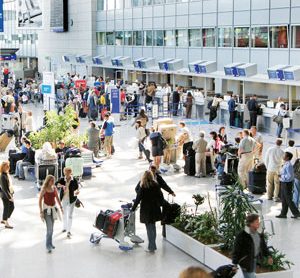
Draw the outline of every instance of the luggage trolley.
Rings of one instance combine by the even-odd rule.
[[[52,159],[54,160],[44,160],[36,161],[35,167],[36,167],[35,171],[36,179],[36,184],[38,189],[40,189],[42,184],[46,177],[46,176],[50,174],[56,177],[57,180],[58,176],[58,163],[57,159]]]
[[[143,239],[136,235],[135,218],[135,212],[131,212],[132,203],[128,203],[121,206],[121,210],[115,211],[108,210],[104,212],[102,211],[97,215],[94,226],[96,228],[102,232],[101,234],[97,233],[92,233],[90,237],[90,242],[96,245],[100,243],[103,238],[110,238],[114,240],[119,244],[119,248],[123,251],[129,251],[133,249],[132,243],[136,245],[144,243]],[[126,238],[129,238],[131,242],[126,241]],[[112,222],[113,219],[117,221]]]

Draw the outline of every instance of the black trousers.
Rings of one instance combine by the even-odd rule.
[[[16,165],[17,161],[22,160],[25,156],[27,154],[19,153],[12,153],[9,155],[10,169],[10,173],[15,173]]]
[[[216,117],[217,119],[217,107],[212,106],[210,109],[209,118],[209,122],[212,122]]]
[[[4,207],[3,211],[3,215],[2,220],[5,221],[10,218],[12,213],[14,210],[14,202],[12,202],[6,198],[4,198],[6,197],[2,198],[3,206]]]
[[[233,126],[231,127],[235,126],[235,123],[236,111],[231,111],[233,112],[228,112],[230,113],[230,117],[229,122],[230,120],[230,126]]]
[[[249,111],[250,115],[250,124],[249,128],[251,128],[251,126],[256,126],[257,124],[257,112],[255,111]]]
[[[293,199],[293,188],[294,184],[293,182],[289,182],[287,183],[281,182],[281,196],[282,206],[281,215],[287,216],[288,209],[289,207],[292,213],[292,214],[296,216],[299,215],[299,211],[295,205],[292,199]]]
[[[179,103],[173,103],[173,116],[177,116],[178,112]]]

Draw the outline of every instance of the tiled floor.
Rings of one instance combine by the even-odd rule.
[[[33,277],[71,277],[75,278],[80,277],[171,277],[177,277],[179,272],[187,266],[198,264],[197,262],[162,239],[160,235],[161,226],[157,223],[158,233],[158,251],[154,256],[144,252],[145,244],[136,248],[131,252],[125,253],[118,249],[117,243],[111,240],[103,240],[99,246],[94,246],[89,243],[89,237],[91,233],[96,231],[93,227],[93,223],[96,213],[101,209],[119,209],[121,200],[129,201],[135,197],[134,188],[141,174],[147,167],[147,163],[136,159],[138,153],[130,145],[130,140],[136,132],[129,124],[123,123],[121,127],[117,127],[115,137],[116,153],[113,159],[105,161],[104,166],[93,171],[94,178],[86,181],[81,191],[80,197],[86,208],[76,209],[74,214],[73,229],[74,236],[70,239],[60,232],[62,227],[60,222],[55,222],[55,240],[56,250],[49,256],[45,250],[45,224],[39,219],[38,202],[38,193],[33,183],[14,180],[16,208],[11,221],[15,228],[11,230],[0,229],[0,277],[10,278]],[[288,258],[295,263],[295,277],[300,276],[300,240],[299,236],[300,220],[280,220],[273,218],[280,211],[280,204],[274,204],[263,197],[265,217],[274,221],[276,235],[272,238],[270,243],[287,254]],[[197,193],[205,194],[209,193],[214,203],[214,188],[215,180],[211,178],[199,179],[185,176],[182,171],[177,174],[172,173],[164,177],[177,194],[176,202],[192,204],[191,195]],[[41,123],[41,111],[33,107],[36,127]],[[146,239],[145,229],[143,225],[137,224],[138,234]],[[205,130],[217,129],[217,125],[200,125]],[[195,136],[199,130],[199,125],[189,125]],[[269,146],[274,137],[267,135],[263,137]],[[81,126],[82,131],[87,125],[87,120],[83,120]],[[1,153],[0,162],[5,158],[6,154]],[[229,134],[234,134],[237,130],[231,130]],[[2,213],[2,203],[0,209]]]

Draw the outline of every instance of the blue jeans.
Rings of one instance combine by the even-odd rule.
[[[256,276],[255,272],[245,272],[243,271],[244,278],[256,278]]]
[[[47,212],[47,210],[45,210],[44,213],[44,217],[46,224],[47,231],[46,236],[46,249],[48,250],[52,250],[53,246],[52,242],[53,230],[54,224],[54,220],[52,212],[52,210],[50,216]]]
[[[153,251],[155,251],[157,249],[156,244],[156,227],[155,223],[147,223],[146,226],[147,233],[148,239],[148,250]]]
[[[294,181],[293,197],[293,202],[294,202],[296,207],[299,208],[300,191],[300,180],[295,178]]]
[[[20,178],[25,178],[24,173],[24,168],[22,167],[32,165],[30,162],[24,162],[21,160],[17,162],[16,166],[16,170],[15,175]]]
[[[281,137],[281,134],[283,129],[283,125],[281,122],[279,125],[278,123],[277,132],[276,133],[277,137]]]

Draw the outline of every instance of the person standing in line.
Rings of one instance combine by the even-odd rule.
[[[58,204],[63,215],[63,210],[58,194],[57,190],[55,186],[55,177],[51,175],[48,175],[45,180],[40,193],[39,200],[40,218],[41,216],[42,221],[45,221],[47,229],[46,238],[46,249],[50,254],[55,247],[52,240],[53,235],[54,221],[57,220],[60,215],[58,210],[56,204]]]
[[[267,190],[268,200],[272,200],[274,196],[274,201],[276,202],[280,202],[279,193],[280,195],[280,187],[279,174],[280,168],[283,162],[284,152],[281,148],[282,143],[282,139],[277,139],[276,142],[276,146],[273,146],[268,149],[265,155],[265,159],[264,161],[266,166],[267,172]]]
[[[257,124],[257,115],[259,107],[260,107],[257,101],[257,95],[254,94],[248,102],[247,105],[249,111],[250,117],[250,127],[252,126],[256,126]]]
[[[145,224],[147,232],[148,240],[148,248],[144,251],[153,253],[157,250],[156,241],[156,222],[162,219],[161,207],[164,202],[164,198],[159,186],[157,182],[155,181],[153,173],[150,170],[145,172],[141,180],[140,184],[141,188],[138,192],[133,206],[131,211],[135,211],[138,205],[141,203],[140,212],[140,221]]]
[[[276,110],[279,110],[281,105],[283,104],[284,106],[285,104],[282,98],[283,97],[278,97],[278,100],[275,107]]]
[[[194,100],[194,98],[191,93],[192,92],[188,92],[186,98],[185,106],[186,110],[186,117],[187,119],[191,119],[192,111],[193,104]]]
[[[263,139],[260,133],[257,132],[257,130],[256,126],[252,126],[250,130],[252,138],[254,139],[256,143],[254,151],[254,159],[259,159],[257,160],[262,161],[263,145]]]
[[[232,257],[232,262],[236,267],[240,266],[243,272],[244,278],[256,278],[256,273],[255,275],[258,260],[262,260],[264,257],[269,259],[267,261],[269,265],[273,265],[273,260],[270,253],[266,243],[264,234],[260,234],[258,231],[260,227],[260,220],[258,214],[249,214],[246,218],[246,225],[245,229],[238,234],[235,240]]]
[[[230,127],[234,127],[235,125],[236,109],[237,104],[236,103],[236,96],[232,95],[231,96],[231,97],[229,101],[228,102],[228,109],[230,117],[229,118],[229,123]]]
[[[298,207],[299,209],[300,193],[300,158],[298,158],[293,165],[294,171],[294,184],[293,197],[293,201],[297,209]]]
[[[228,144],[227,136],[225,127],[223,126],[221,127],[220,127],[219,131],[218,136],[220,140],[221,141],[225,144]]]
[[[278,116],[281,117],[281,121],[280,121],[276,124],[278,125],[277,128],[276,135],[278,138],[282,138],[281,133],[282,135],[283,127],[283,117],[284,119],[287,115],[287,111],[285,105],[286,104],[282,104],[281,103],[280,108],[278,112]]]
[[[90,127],[87,131],[88,138],[88,142],[87,145],[89,150],[93,151],[95,157],[98,157],[99,155],[99,138],[100,132],[98,128],[96,128],[96,126],[95,122],[91,121],[90,123]]]
[[[209,123],[212,123],[215,118],[217,118],[218,109],[220,105],[220,104],[223,100],[220,95],[221,94],[216,94],[213,99],[211,103],[211,106],[209,108],[210,112],[209,113]]]
[[[114,127],[115,127],[114,123],[110,118],[110,114],[106,114],[104,117],[104,121],[102,129],[104,130],[104,137],[105,135],[104,143],[105,151],[106,149],[107,158],[110,159],[112,154],[113,140]]]
[[[205,133],[204,131],[200,131],[199,137],[201,137],[198,140],[193,143],[193,149],[195,150],[196,154],[196,173],[195,177],[199,177],[198,178],[202,177],[206,177],[206,157],[207,141],[203,138],[205,137]]]
[[[300,158],[300,155],[298,150],[295,146],[295,141],[293,140],[289,140],[288,143],[288,147],[283,151],[285,152],[289,152],[293,154],[293,157],[291,161],[292,165],[294,165],[297,159]]]
[[[290,217],[295,218],[296,218],[300,217],[300,213],[298,209],[295,205],[293,201],[293,197],[294,177],[294,171],[293,166],[291,162],[293,155],[293,154],[289,152],[285,152],[284,159],[285,162],[280,172],[279,178],[280,178],[281,193],[282,203],[282,209],[280,214],[275,217],[280,218],[287,218],[287,213],[289,208],[290,209],[293,215]]]
[[[172,104],[173,116],[178,116],[178,109],[180,101],[182,90],[183,92],[183,88],[182,87],[178,87],[174,92],[173,90],[172,97]]]
[[[11,216],[14,210],[14,201],[13,196],[14,192],[11,179],[9,174],[10,166],[9,168],[9,163],[10,162],[6,161],[0,165],[0,194],[3,204],[3,214],[1,224],[4,224],[6,229],[14,229],[12,228],[14,227],[9,224],[8,220]]]
[[[23,135],[24,133],[25,135],[26,126],[25,126],[27,114],[23,109],[22,105],[20,104],[19,103],[18,110],[18,115],[20,127],[19,138],[19,140],[20,142]]]
[[[72,225],[73,213],[74,209],[78,194],[79,194],[79,188],[77,180],[72,176],[72,169],[68,167],[67,167],[65,168],[64,169],[64,173],[65,177],[60,179],[56,184],[59,191],[60,201],[62,202],[63,212],[64,210],[63,221],[63,228],[62,233],[67,232],[67,237],[70,238],[72,237],[71,230]]]
[[[165,155],[164,154],[164,148],[163,144],[164,140],[161,133],[158,131],[153,130],[153,132],[151,133],[149,138],[151,142],[152,147],[151,151],[154,162],[154,165],[159,169],[161,161],[161,156]]]
[[[253,166],[253,151],[256,145],[255,141],[251,136],[250,138],[250,133],[248,129],[244,129],[243,132],[243,138],[239,144],[238,155],[240,157],[238,165],[238,173],[240,180],[241,184],[242,184],[244,189],[246,189],[248,184],[248,174],[251,170]]]
[[[208,141],[207,148],[208,153],[209,151],[209,155],[211,162],[211,166],[212,170],[216,171],[215,164],[215,160],[218,150],[216,149],[218,136],[217,137],[217,133],[215,131],[211,131],[209,135],[210,135],[210,140]]]

